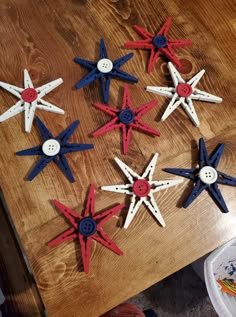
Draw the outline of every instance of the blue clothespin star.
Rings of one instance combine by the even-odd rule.
[[[93,144],[88,144],[68,143],[68,140],[71,136],[80,123],[78,119],[70,125],[55,138],[40,119],[36,116],[36,123],[43,141],[42,145],[31,148],[17,152],[16,153],[17,156],[37,155],[42,156],[37,162],[33,169],[27,178],[27,180],[33,180],[46,166],[46,165],[52,161],[54,161],[71,182],[74,182],[75,180],[68,164],[65,154],[74,152],[81,151],[93,148]]]
[[[88,69],[90,72],[75,85],[77,89],[81,88],[88,84],[89,84],[97,79],[100,79],[102,87],[103,101],[105,104],[108,103],[109,95],[110,80],[114,78],[131,82],[136,83],[138,82],[138,79],[124,71],[120,70],[120,67],[128,61],[132,56],[133,58],[133,53],[130,53],[120,58],[119,58],[112,62],[108,57],[106,47],[103,39],[101,39],[99,49],[100,47],[100,56],[97,62],[87,60],[76,57],[74,59],[75,62]]]
[[[222,184],[227,185],[236,186],[236,178],[227,175],[217,170],[218,165],[224,150],[224,144],[220,144],[210,156],[208,155],[203,138],[199,139],[199,168],[191,169],[187,169],[169,168],[163,169],[167,172],[187,178],[192,180],[195,184],[194,188],[183,205],[184,208],[186,208],[200,195],[202,191],[206,189],[209,193],[212,198],[223,212],[226,213],[229,211],[224,200],[222,195],[218,187],[218,184]]]

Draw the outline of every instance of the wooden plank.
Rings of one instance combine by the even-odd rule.
[[[160,157],[155,176],[161,179],[170,176],[160,172],[162,168],[170,166],[189,166],[193,160],[192,153],[196,155],[196,141],[202,136],[209,140],[208,145],[212,150],[221,140],[227,145],[220,168],[227,173],[235,175],[235,135],[236,108],[232,106],[235,98],[234,87],[236,81],[234,77],[235,27],[234,2],[220,0],[216,2],[201,0],[197,3],[180,0],[174,1],[99,1],[46,1],[12,0],[0,2],[0,12],[2,36],[0,55],[2,64],[0,80],[19,85],[22,81],[22,70],[27,67],[36,87],[62,76],[65,83],[48,96],[47,100],[66,110],[66,115],[62,116],[38,111],[40,117],[55,135],[76,119],[80,119],[81,125],[72,138],[72,142],[94,143],[94,150],[70,155],[69,161],[77,181],[71,185],[54,165],[50,165],[32,182],[27,182],[24,178],[37,159],[30,157],[17,157],[12,153],[41,143],[36,128],[29,135],[22,133],[23,121],[20,115],[1,124],[0,136],[1,142],[0,160],[1,172],[0,179],[6,200],[34,272],[36,280],[50,316],[77,315],[95,317],[129,297],[193,261],[233,237],[235,228],[235,188],[222,186],[222,192],[232,213],[223,215],[205,193],[187,210],[180,209],[180,200],[186,197],[186,182],[172,191],[166,191],[156,195],[159,206],[163,212],[167,225],[165,229],[159,227],[143,207],[127,231],[120,229],[125,211],[120,218],[113,217],[104,228],[124,252],[124,257],[119,257],[93,243],[90,274],[86,277],[82,271],[79,246],[73,242],[51,249],[46,246],[47,242],[69,226],[50,203],[50,199],[57,199],[80,212],[90,183],[96,183],[97,212],[117,202],[124,202],[124,196],[99,191],[99,186],[107,184],[121,183],[125,179],[113,161],[116,155],[137,171],[141,171],[154,152],[159,151]],[[110,58],[115,59],[131,51],[123,48],[123,42],[138,38],[132,28],[135,23],[153,32],[157,31],[169,15],[174,16],[170,31],[171,38],[193,39],[194,47],[178,50],[178,56],[190,62],[193,69],[183,77],[189,78],[203,67],[207,71],[198,87],[224,98],[224,103],[216,105],[195,101],[201,124],[199,129],[195,128],[182,110],[178,109],[162,124],[159,120],[169,100],[158,96],[159,105],[145,116],[144,120],[161,131],[160,140],[134,131],[128,156],[121,155],[120,136],[118,130],[93,140],[90,134],[110,119],[93,108],[92,102],[102,102],[99,82],[77,91],[71,87],[87,72],[72,61],[75,56],[95,60],[98,56],[98,41],[102,35],[106,42]],[[166,70],[166,63],[161,57],[151,75],[146,74],[147,52],[135,51],[135,57],[124,66],[124,70],[134,74],[140,79],[139,84],[130,86],[131,98],[134,107],[158,97],[144,91],[146,85],[170,85],[171,81]],[[113,80],[110,93],[110,106],[121,107],[123,83]],[[1,90],[0,99],[0,111],[4,111],[14,103],[16,98]],[[206,12],[211,12],[210,18]]]
[[[7,218],[1,200],[0,203],[0,233],[1,231],[0,240],[0,287],[4,293],[5,299],[4,305],[0,307],[4,316],[31,317],[37,317],[44,316],[44,309],[41,303],[41,300],[35,286],[33,277],[30,275],[23,258],[13,231]]]

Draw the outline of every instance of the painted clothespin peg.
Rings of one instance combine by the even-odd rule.
[[[149,210],[157,221],[161,224],[161,226],[165,227],[165,223],[163,218],[158,207],[154,198],[153,194],[157,192],[176,185],[182,182],[182,180],[172,180],[154,181],[152,180],[154,172],[158,157],[158,153],[156,153],[141,176],[134,171],[128,166],[116,157],[115,160],[118,165],[127,178],[129,182],[128,184],[117,185],[107,186],[102,186],[102,190],[121,193],[126,194],[131,196],[131,203],[129,207],[128,213],[125,221],[124,228],[127,229],[132,221],[142,203],[144,203]]]
[[[120,69],[120,67],[124,65],[127,61],[133,57],[132,53],[126,55],[113,61],[108,58],[108,56],[104,41],[105,40],[101,39],[99,47],[100,49],[100,53],[99,60],[95,62],[86,60],[76,57],[74,61],[89,70],[89,73],[74,86],[79,89],[85,86],[98,79],[100,79],[102,88],[103,101],[106,105],[108,103],[109,95],[110,81],[115,78],[126,81],[135,83],[139,82],[137,78]]]
[[[206,70],[202,70],[189,80],[186,83],[180,74],[170,61],[168,64],[169,71],[173,82],[174,87],[169,87],[147,86],[146,91],[171,98],[171,100],[164,113],[161,119],[162,121],[166,120],[169,116],[177,107],[181,105],[184,109],[191,120],[196,127],[199,127],[200,123],[193,104],[192,100],[197,100],[215,103],[222,103],[222,98],[216,96],[200,90],[196,88],[196,86],[204,74]]]
[[[123,142],[123,153],[127,154],[131,136],[132,129],[136,129],[146,133],[155,135],[156,136],[160,136],[160,132],[152,128],[141,120],[142,116],[149,111],[157,104],[156,100],[150,102],[142,105],[135,109],[132,108],[131,104],[129,91],[128,84],[125,84],[124,89],[123,101],[121,110],[112,108],[106,105],[96,103],[94,104],[96,108],[112,116],[112,120],[99,129],[95,132],[93,134],[94,137],[99,136],[112,130],[118,128],[122,128]]]
[[[93,148],[93,144],[88,144],[68,143],[68,140],[74,132],[80,123],[78,120],[74,122],[63,131],[55,138],[52,134],[38,117],[36,117],[36,123],[40,133],[43,143],[43,144],[38,146],[17,152],[16,155],[18,156],[39,155],[40,157],[36,164],[27,178],[27,180],[32,180],[52,161],[56,163],[69,180],[70,182],[74,182],[75,180],[68,164],[65,154],[74,152],[81,151]]]
[[[76,213],[76,212],[65,206],[57,200],[53,200],[54,205],[60,210],[70,223],[71,223],[72,227],[67,230],[56,238],[48,243],[48,246],[53,246],[58,245],[67,241],[74,239],[78,239],[80,243],[82,259],[83,263],[84,270],[86,274],[89,272],[89,263],[91,251],[91,247],[92,239],[100,243],[107,248],[119,255],[123,255],[123,253],[117,246],[106,234],[102,229],[102,225],[109,220],[112,216],[116,214],[126,205],[120,204],[97,215],[95,215],[94,185],[91,185],[88,196],[85,210],[83,216]]]
[[[199,141],[199,167],[197,168],[186,169],[172,168],[166,168],[165,171],[169,173],[187,178],[194,182],[194,187],[192,191],[184,203],[182,207],[186,208],[201,194],[203,190],[207,190],[212,198],[223,212],[227,214],[228,210],[225,202],[223,197],[218,187],[218,184],[222,184],[227,185],[236,186],[236,178],[225,174],[217,170],[217,167],[220,161],[224,148],[224,144],[220,144],[210,156],[208,155],[203,137]]]
[[[52,104],[42,99],[46,95],[64,82],[61,78],[55,80],[37,88],[34,88],[32,81],[27,70],[25,68],[24,73],[24,88],[17,87],[0,81],[0,87],[1,87],[20,99],[19,101],[8,110],[0,116],[0,123],[18,114],[18,113],[25,112],[25,131],[30,133],[31,129],[33,120],[36,109],[39,109],[60,114],[64,114],[64,110],[63,110]]]
[[[160,54],[164,55],[173,63],[180,68],[181,64],[175,53],[174,49],[179,47],[183,47],[192,45],[192,41],[188,40],[182,40],[168,39],[167,35],[171,22],[171,18],[169,17],[161,29],[157,34],[157,35],[149,33],[149,32],[139,26],[135,25],[134,28],[144,39],[130,42],[126,42],[124,45],[125,48],[138,49],[146,49],[151,51],[148,64],[148,74],[152,71],[157,60]]]

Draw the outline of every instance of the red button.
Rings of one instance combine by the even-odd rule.
[[[140,197],[144,197],[148,195],[151,189],[151,187],[147,180],[142,179],[140,180],[136,180],[133,185],[133,191],[136,196]]]
[[[192,91],[192,87],[189,84],[185,83],[180,83],[177,87],[176,92],[177,90],[178,95],[181,97],[185,97],[185,98],[190,96],[191,95],[193,90]]]
[[[38,95],[37,91],[33,88],[27,88],[22,92],[21,96],[24,101],[30,103],[36,100]]]

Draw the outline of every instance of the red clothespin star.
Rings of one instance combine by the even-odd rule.
[[[87,200],[86,207],[83,216],[79,215],[74,211],[70,209],[56,200],[53,200],[54,205],[58,208],[69,221],[71,223],[72,227],[67,230],[52,241],[47,244],[50,246],[54,246],[73,239],[79,239],[84,269],[86,275],[89,271],[89,267],[90,251],[92,240],[93,239],[100,243],[112,251],[119,255],[123,255],[123,253],[117,246],[106,234],[101,227],[108,220],[125,206],[124,204],[120,204],[97,215],[95,215],[94,189],[94,185],[91,184],[89,194]]]
[[[124,89],[124,94],[123,98],[122,109],[115,109],[103,104],[94,103],[95,107],[104,112],[112,116],[112,120],[99,129],[93,133],[94,138],[95,137],[108,132],[114,129],[118,128],[122,128],[123,140],[123,150],[124,154],[127,154],[131,135],[132,129],[136,129],[146,133],[155,135],[156,136],[160,136],[160,132],[154,129],[141,120],[142,116],[149,111],[157,104],[156,99],[146,104],[144,104],[135,109],[132,108],[130,98],[129,90],[127,84],[125,84]]]
[[[148,74],[153,70],[154,65],[158,58],[160,54],[164,55],[173,63],[180,68],[181,64],[175,53],[174,49],[180,47],[188,46],[192,45],[192,41],[188,40],[183,40],[167,39],[167,35],[171,22],[171,17],[169,17],[161,29],[157,34],[157,35],[149,33],[149,32],[139,26],[135,25],[134,28],[144,39],[130,42],[126,42],[124,45],[125,48],[142,49],[147,49],[151,51],[151,52],[148,64]]]

